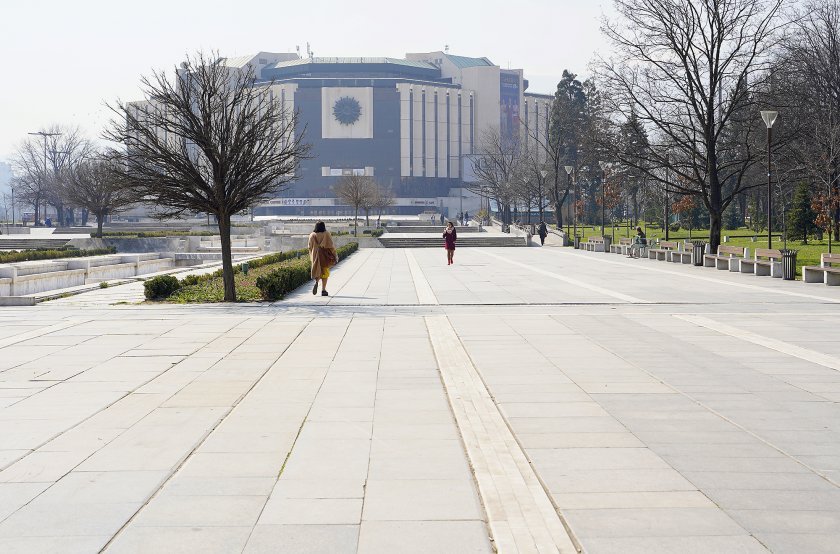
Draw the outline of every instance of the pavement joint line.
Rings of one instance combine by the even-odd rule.
[[[274,361],[253,382],[249,388],[241,394],[225,413],[221,415],[211,429],[207,430],[204,434],[182,458],[166,477],[145,501],[112,535],[105,545],[99,551],[105,553],[114,542],[131,524],[146,507],[160,494],[163,489],[178,473],[184,465],[212,434],[236,409],[239,405],[248,395],[265,377],[282,357],[302,335],[309,325],[302,325],[293,339],[280,351]],[[256,328],[235,347],[231,352],[261,331],[268,322],[261,326]],[[217,362],[210,367],[215,367]]]
[[[418,299],[419,304],[424,305],[439,305],[438,300],[433,291],[420,266],[411,250],[405,249],[405,255],[408,262],[409,268]]]
[[[683,396],[710,413],[747,434],[810,471],[835,487],[840,487],[840,482],[829,476],[824,471],[804,462],[794,455],[753,431],[740,424],[716,409],[709,406],[705,402],[694,397],[692,393],[681,391],[678,385],[673,385],[651,371],[626,358],[618,352],[611,350],[595,336],[584,335],[578,332],[580,337],[598,346],[643,372],[658,382],[674,391],[675,393]],[[694,486],[694,482],[680,471],[674,468],[679,473]],[[697,490],[717,505],[703,490],[697,486]],[[690,323],[690,318],[675,316]],[[602,407],[612,416],[608,408]],[[722,510],[728,515],[728,510],[720,508]],[[624,427],[632,432],[632,428]],[[759,539],[751,533],[754,538]],[[740,527],[742,525],[736,521]]]
[[[578,551],[565,525],[522,450],[516,441],[450,322],[446,316],[427,316],[425,321],[449,402],[460,431],[487,517],[487,522],[498,552],[504,553],[549,552],[570,554]]]
[[[300,436],[311,413],[316,400],[329,374],[330,369],[340,349],[346,338],[352,324],[352,319],[345,326],[341,341],[338,344],[322,377],[317,389],[312,396],[312,400],[306,412],[301,420],[293,441],[279,469],[272,489],[266,497],[244,544],[243,551],[251,540],[252,536],[262,517],[266,507],[274,492],[274,488],[276,488],[300,438]],[[297,339],[309,328],[311,321],[302,328],[293,341],[291,341],[284,351],[269,368],[266,373],[273,367],[292,346]]]
[[[577,287],[582,288],[620,300],[632,304],[650,304],[652,302],[594,285],[531,265],[515,261],[499,255],[482,250],[481,254],[501,260],[509,264],[524,268],[551,278],[562,281]]]
[[[624,267],[636,267],[643,270],[679,276],[687,278],[716,283],[756,291],[756,290],[769,293],[774,293],[797,297],[819,300],[820,302],[840,303],[840,299],[833,298],[766,287],[759,285],[729,281],[700,275],[695,275],[662,269],[658,267],[640,265],[636,266],[612,260],[602,259],[597,259],[581,253],[573,252],[556,252],[561,255],[571,255],[583,259],[587,259],[619,266]],[[799,286],[806,286],[803,282]],[[749,274],[745,274],[744,277],[749,277]],[[704,267],[700,269],[713,269]]]
[[[39,337],[77,325],[87,323],[94,320],[90,319],[83,320],[67,320],[37,329],[28,331],[0,339],[0,349],[9,346],[28,340]]]
[[[701,316],[695,315],[674,315],[674,317],[705,328],[770,349],[828,368],[840,371],[840,360],[836,357],[783,341],[764,336]]]

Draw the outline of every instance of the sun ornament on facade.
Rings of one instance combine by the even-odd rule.
[[[352,125],[359,120],[361,113],[361,107],[359,103],[355,98],[347,96],[339,98],[334,104],[333,109],[333,114],[336,120],[340,122],[341,125]]]

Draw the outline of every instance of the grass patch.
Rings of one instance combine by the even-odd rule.
[[[27,261],[45,260],[65,258],[87,257],[111,254],[117,253],[115,248],[104,248],[102,249],[91,249],[87,250],[71,249],[36,249],[13,252],[0,252],[0,263],[11,263]]]

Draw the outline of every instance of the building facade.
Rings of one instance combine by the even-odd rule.
[[[465,159],[476,152],[483,133],[495,128],[504,135],[525,134],[521,122],[545,134],[552,96],[528,93],[523,71],[502,69],[486,58],[459,57],[445,52],[410,53],[404,58],[341,58],[301,57],[297,54],[263,52],[253,55],[223,60],[231,70],[253,70],[260,86],[268,86],[268,93],[291,113],[298,113],[298,132],[304,133],[304,141],[311,145],[311,157],[301,161],[298,179],[276,199],[254,209],[254,216],[307,215],[314,216],[347,215],[352,213],[335,198],[334,188],[343,175],[370,175],[378,184],[389,188],[396,200],[389,213],[413,214],[428,211],[440,211],[454,215],[456,211],[478,209],[478,199],[463,190],[462,177]]]

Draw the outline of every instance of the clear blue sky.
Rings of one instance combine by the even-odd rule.
[[[78,125],[93,139],[110,119],[104,101],[139,98],[139,77],[153,69],[174,67],[186,53],[202,49],[218,50],[222,55],[235,56],[261,51],[290,52],[299,44],[303,53],[308,40],[316,56],[402,56],[407,52],[442,50],[447,43],[454,54],[487,57],[502,67],[523,68],[534,92],[552,92],[563,69],[569,68],[584,76],[594,52],[603,44],[599,31],[599,17],[610,8],[610,0],[469,0],[465,1],[439,0],[403,4],[379,0],[287,2],[256,0],[224,1],[212,0],[120,2],[98,0],[7,2],[0,18],[0,51],[3,55],[3,85],[0,89],[0,160],[7,158],[27,133],[55,123]],[[419,10],[408,14],[403,7],[415,7]]]

